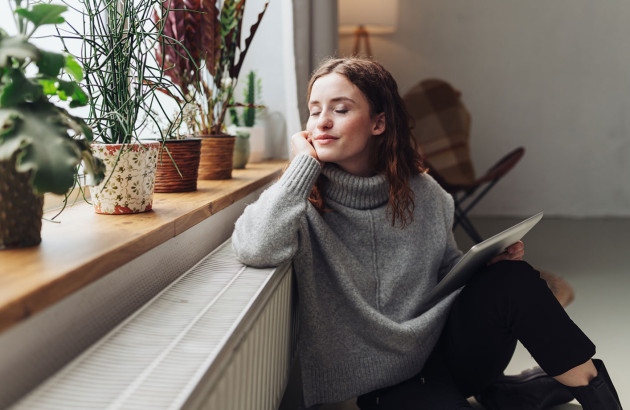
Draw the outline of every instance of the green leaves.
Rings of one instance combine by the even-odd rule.
[[[76,82],[83,80],[83,72],[80,66],[72,56],[67,56],[57,53],[39,50],[20,35],[16,37],[0,38],[0,107],[6,107],[15,106],[22,103],[35,101],[46,96],[56,95],[62,100],[70,99],[70,107],[86,106],[89,101],[87,95]],[[26,78],[24,64],[31,60],[37,65],[39,73],[33,78]],[[71,75],[76,81],[68,81],[58,78],[64,71]]]
[[[40,50],[27,40],[40,25],[64,23],[62,15],[67,7],[48,4],[38,4],[29,9],[17,9],[19,34],[11,37],[0,29],[0,160],[8,160],[16,155],[16,171],[21,172],[32,171],[32,185],[40,193],[50,192],[63,194],[74,185],[78,165],[83,161],[87,171],[93,173],[93,179],[97,184],[104,176],[104,167],[101,161],[93,157],[89,144],[94,136],[85,122],[49,101],[48,96],[56,95],[62,100],[69,100],[70,108],[88,104],[88,96],[76,83],[84,77],[81,68],[74,59],[59,53]],[[32,23],[32,31],[27,35],[26,30],[27,22]],[[30,64],[36,69],[33,74],[25,68]],[[80,134],[85,135],[85,139],[79,139]],[[64,77],[64,73],[68,73],[70,77]]]
[[[65,22],[65,19],[60,15],[68,10],[66,6],[49,4],[37,4],[29,10],[22,8],[16,10],[16,14],[28,20],[34,24],[34,30],[41,25],[50,24],[60,24]]]
[[[15,151],[20,150],[16,166],[18,172],[33,171],[33,187],[41,193],[48,192],[63,194],[73,185],[77,165],[83,160],[88,162],[86,168],[94,171],[96,180],[102,180],[104,172],[104,165],[97,159],[92,157],[85,142],[73,139],[68,133],[68,129],[81,130],[80,125],[74,122],[70,122],[73,118],[64,117],[63,111],[47,101],[40,102],[7,109],[0,109],[0,160],[7,160]]]
[[[61,100],[66,101],[70,97],[70,102],[69,104],[71,108],[88,105],[89,100],[87,95],[75,81],[51,80],[43,79],[38,81],[43,88],[44,95],[57,95]]]
[[[28,59],[33,60],[38,59],[40,51],[36,47],[29,43],[25,37],[21,36],[16,36],[12,37],[0,37],[0,67],[10,67],[14,65],[13,59],[21,62]]]
[[[77,83],[83,79],[83,72],[81,67],[71,55],[65,56],[60,54],[52,53],[41,53],[47,60],[44,68],[38,63],[40,70],[40,74],[48,75],[53,78],[44,78],[39,80],[40,84],[44,87],[44,93],[47,95],[57,95],[61,100],[65,101],[70,98],[70,108],[88,105],[89,99],[87,95]],[[62,68],[76,80],[74,81],[67,81],[55,78],[60,74]]]
[[[39,69],[39,73],[44,76],[57,77],[65,66],[66,60],[64,56],[60,54],[45,51],[41,51],[40,55],[36,62]]]
[[[65,62],[65,71],[73,77],[75,81],[79,82],[83,80],[83,71],[79,63],[75,60],[73,56],[67,54]]]
[[[6,86],[0,86],[0,107],[8,107],[15,106],[22,103],[35,101],[39,99],[43,96],[43,90],[40,84],[31,81],[25,77],[22,71],[15,69],[9,69],[3,78],[2,83],[6,82]]]

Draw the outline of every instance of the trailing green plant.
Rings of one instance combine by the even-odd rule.
[[[263,105],[257,104],[257,100],[259,99],[262,92],[261,79],[257,77],[255,71],[251,70],[246,77],[246,83],[243,92],[244,103],[232,103],[230,107],[230,116],[232,124],[236,126],[242,126],[253,127],[255,123],[257,114],[261,108],[265,108]],[[238,114],[237,107],[241,107],[243,108],[241,117]]]
[[[60,34],[66,47],[76,40],[80,40],[81,50],[78,59],[85,72],[84,85],[90,96],[88,122],[92,127],[99,141],[108,144],[125,144],[139,140],[147,130],[158,130],[163,138],[164,120],[168,122],[166,133],[182,118],[171,118],[155,90],[172,87],[172,83],[164,74],[162,66],[156,59],[153,51],[163,34],[163,25],[157,24],[152,17],[153,13],[161,9],[161,0],[78,0],[81,7],[75,9],[82,14],[83,26],[79,28],[70,26],[69,32]]]
[[[251,26],[249,35],[242,44],[241,39],[245,0],[162,0],[163,15],[167,18],[154,17],[157,24],[164,27],[156,53],[157,58],[165,69],[165,73],[177,86],[185,101],[190,101],[194,103],[192,107],[187,107],[184,116],[190,132],[194,134],[219,134],[224,131],[224,122],[245,56],[267,8],[270,2],[266,2],[255,23]]]
[[[88,96],[78,84],[83,75],[80,65],[69,55],[42,50],[29,41],[40,26],[61,24],[65,21],[62,15],[68,7],[49,4],[37,4],[28,8],[21,8],[22,1],[14,0],[12,5],[18,33],[10,37],[5,30],[0,29],[0,161],[15,159],[15,170],[21,173],[31,172],[31,184],[38,194],[49,192],[63,194],[74,186],[79,164],[83,162],[85,172],[92,177],[92,183],[100,183],[104,174],[104,167],[101,161],[93,156],[90,147],[93,138],[92,131],[82,119],[69,113],[67,109],[52,102],[51,98],[67,101],[69,107],[79,107],[88,104]]]

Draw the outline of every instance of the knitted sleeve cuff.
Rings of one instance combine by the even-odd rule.
[[[290,191],[304,199],[308,198],[317,178],[321,171],[321,166],[319,162],[311,156],[304,154],[298,154],[292,161],[280,179],[278,183]]]

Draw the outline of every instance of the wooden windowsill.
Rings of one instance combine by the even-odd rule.
[[[83,203],[66,209],[60,218],[62,223],[43,222],[42,243],[38,246],[26,248],[0,251],[0,332],[42,310],[155,247],[176,236],[278,177],[284,165],[285,161],[268,161],[263,163],[249,164],[245,170],[233,170],[233,179],[220,181],[198,181],[198,191],[186,193],[154,194],[153,211],[135,215],[100,215],[95,213],[90,205]],[[48,214],[54,215],[56,210]]]

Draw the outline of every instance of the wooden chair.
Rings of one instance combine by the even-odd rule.
[[[470,221],[467,214],[507,172],[511,170],[524,154],[524,147],[517,148],[503,157],[481,177],[476,177],[469,148],[471,116],[461,101],[459,92],[448,83],[438,79],[429,79],[420,82],[403,97],[408,111],[414,121],[412,125],[414,136],[431,174],[442,187],[453,196],[455,203],[455,216],[453,229],[460,225],[476,244],[481,242],[482,238]]]
[[[408,111],[414,121],[413,133],[430,173],[443,188],[453,196],[455,204],[454,230],[459,224],[476,244],[483,240],[466,215],[503,176],[512,169],[525,153],[524,148],[518,147],[503,157],[481,177],[476,177],[469,149],[471,118],[470,114],[460,100],[461,94],[445,81],[437,79],[429,79],[421,82],[414,87],[403,97]],[[563,306],[567,306],[574,298],[573,288],[564,280],[547,271],[539,269],[541,276]]]

